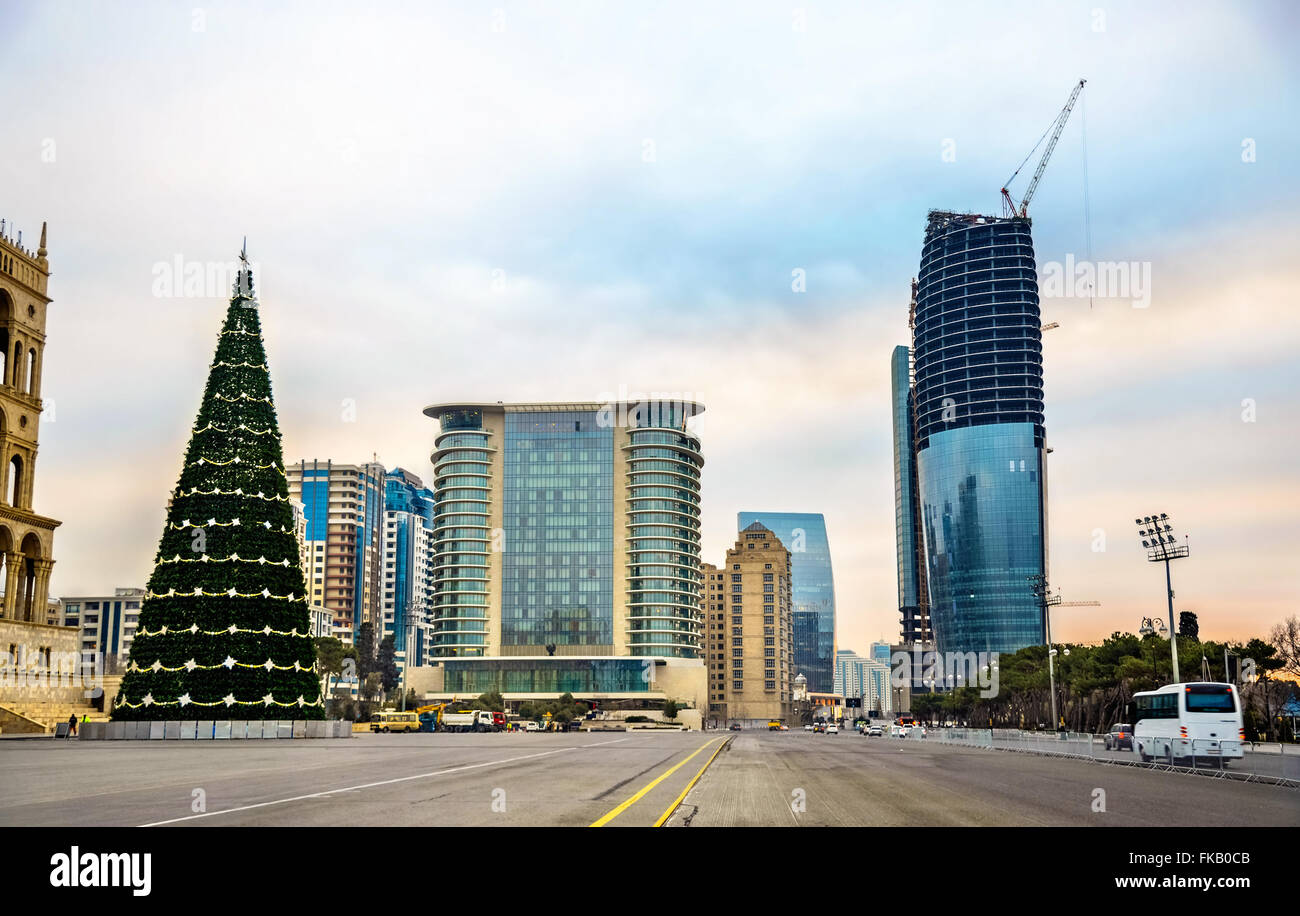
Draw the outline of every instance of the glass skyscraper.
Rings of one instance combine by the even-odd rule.
[[[428,659],[428,620],[432,606],[433,560],[433,492],[425,486],[419,477],[400,467],[386,474],[384,508],[383,633],[394,637],[400,665],[406,665],[408,648],[411,666],[425,665]]]
[[[1044,642],[1042,614],[1027,579],[1046,571],[1045,436],[1040,312],[1030,222],[1023,218],[1001,218],[933,211],[929,215],[917,286],[914,313],[914,450],[931,624],[939,652],[1009,652]],[[898,352],[895,356],[895,402],[898,406]]]
[[[834,693],[835,665],[835,601],[831,558],[824,516],[816,513],[739,512],[738,529],[743,530],[756,521],[773,532],[791,554],[791,569],[794,638],[793,657],[795,672],[805,675],[809,693]]]
[[[440,424],[433,454],[435,505],[434,654],[441,657],[554,656],[632,656],[699,660],[703,654],[699,518],[701,453],[698,440],[686,422],[704,408],[690,401],[652,401],[641,403],[446,404],[425,409]]]
[[[891,376],[898,587],[898,600],[903,643],[928,642],[932,639],[929,620],[929,609],[924,542],[920,521],[921,515],[915,451],[914,401],[911,374],[911,352],[908,347],[899,346],[894,349],[891,361]]]

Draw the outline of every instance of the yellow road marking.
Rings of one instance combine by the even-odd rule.
[[[658,827],[662,826],[682,803],[686,796],[726,744],[724,741],[714,752],[674,801],[653,826]]]
[[[712,744],[725,739],[717,738],[709,741],[702,745],[687,757],[657,777],[631,797],[591,824],[590,827],[602,827],[614,819],[643,797],[664,780]]]

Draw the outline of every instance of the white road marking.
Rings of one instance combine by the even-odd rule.
[[[226,814],[234,813],[309,799],[327,798],[334,793],[354,791],[493,766],[497,766],[529,759],[535,759],[581,748],[602,746],[628,740],[623,738],[610,741],[557,749],[539,753],[456,767],[436,771],[329,790],[270,801],[143,824],[139,827],[159,826]]]

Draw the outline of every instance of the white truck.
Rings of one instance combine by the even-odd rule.
[[[442,730],[453,732],[464,732],[497,731],[499,726],[496,719],[502,718],[502,714],[481,710],[444,712],[442,718]]]

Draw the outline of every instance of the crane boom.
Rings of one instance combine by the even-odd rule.
[[[1018,216],[1022,218],[1027,217],[1027,209],[1054,149],[1067,122],[1079,95],[1084,87],[1086,80],[1081,78],[1074,88],[1066,104],[1049,129],[1050,138],[1039,162],[1035,173],[1018,207],[1010,195],[1008,188],[1028,159],[1042,142],[1042,138],[1001,189],[1006,215],[1012,217]]]

